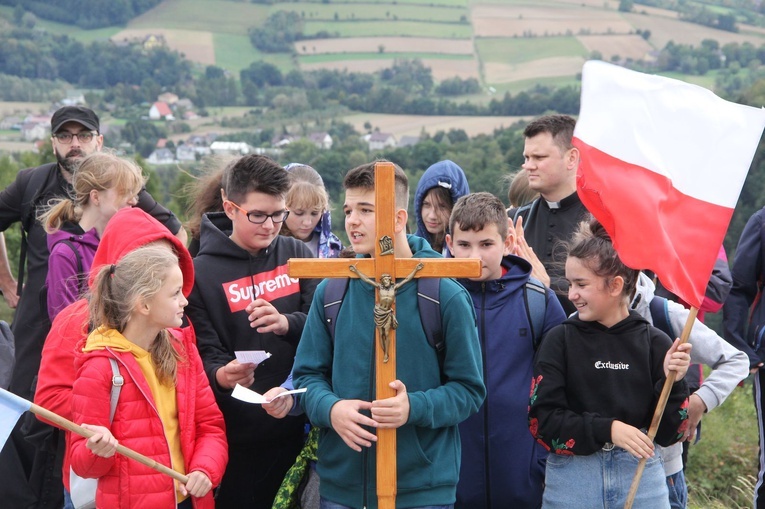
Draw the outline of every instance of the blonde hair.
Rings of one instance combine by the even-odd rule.
[[[321,177],[316,170],[309,166],[305,165],[288,165],[287,168],[290,174],[292,180],[292,184],[285,197],[285,203],[288,210],[294,210],[298,209],[309,210],[318,210],[323,213],[330,210],[329,196],[325,188]],[[285,222],[282,226],[281,234],[288,236],[295,236],[289,229]]]
[[[136,249],[125,255],[116,265],[104,265],[98,272],[94,281],[89,307],[92,327],[104,326],[122,333],[131,317],[140,299],[149,300],[159,292],[166,278],[170,268],[179,263],[177,255],[166,247],[150,245]],[[163,329],[158,334],[149,349],[159,379],[165,386],[175,383],[178,362],[182,357],[172,345],[173,335]]]
[[[69,198],[60,198],[49,201],[47,210],[40,215],[39,219],[47,233],[53,233],[61,229],[66,221],[77,222],[82,218],[83,210],[90,202],[90,191],[104,191],[115,188],[121,197],[135,196],[139,193],[146,180],[140,167],[133,161],[118,157],[110,152],[95,152],[84,158],[72,177],[73,196]]]

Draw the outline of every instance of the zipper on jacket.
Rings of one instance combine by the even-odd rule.
[[[489,436],[489,392],[488,377],[487,352],[485,320],[486,292],[486,282],[481,282],[481,295],[480,326],[481,335],[480,340],[482,348],[483,371],[486,388],[486,396],[483,405],[484,420],[483,424],[484,440],[484,478],[486,499],[486,503],[485,507],[491,508],[491,488],[489,470],[489,457],[490,451]]]

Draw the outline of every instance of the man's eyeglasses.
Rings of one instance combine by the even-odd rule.
[[[83,131],[79,133],[62,132],[55,134],[52,136],[58,139],[60,143],[65,144],[71,144],[73,137],[77,137],[78,141],[81,143],[89,143],[95,137],[96,133],[89,131]]]
[[[227,201],[240,211],[245,214],[249,222],[256,224],[264,224],[269,217],[275,225],[276,224],[281,223],[285,221],[289,215],[289,210],[278,211],[271,214],[266,214],[259,212],[248,212],[237,204],[229,200],[225,200]]]

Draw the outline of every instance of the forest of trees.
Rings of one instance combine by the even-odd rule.
[[[87,29],[126,24],[131,19],[158,5],[163,0],[58,0],[54,2],[37,0],[0,0],[0,4],[16,8],[15,16],[22,17],[26,11],[40,18],[81,27]]]

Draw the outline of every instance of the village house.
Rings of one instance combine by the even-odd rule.
[[[315,133],[311,133],[308,137],[308,140],[315,144],[319,149],[327,150],[331,149],[333,144],[333,140],[331,136],[326,132],[319,132]]]
[[[158,101],[154,103],[151,107],[149,111],[149,118],[152,120],[158,120],[162,119],[167,120],[174,120],[173,112],[170,108],[167,103]]]
[[[386,148],[390,148],[395,147],[397,142],[395,137],[390,133],[375,132],[365,135],[363,138],[368,144],[370,151],[376,151],[383,150]]]

